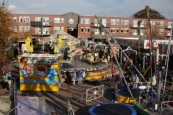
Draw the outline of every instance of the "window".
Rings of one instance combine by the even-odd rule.
[[[30,32],[30,26],[24,26],[24,32]]]
[[[30,23],[30,17],[24,17],[23,21],[26,23]]]
[[[133,33],[137,34],[137,29],[133,29]]]
[[[116,24],[119,25],[120,24],[120,20],[118,19],[116,19]]]
[[[85,27],[81,27],[81,32],[86,32],[86,33],[90,32],[90,28],[88,27],[83,28]]]
[[[88,32],[86,33],[90,32],[90,28],[89,27],[85,27],[85,32]]]
[[[168,26],[171,26],[172,22],[168,22]]]
[[[133,23],[133,25],[138,25],[138,20],[134,20]]]
[[[116,32],[119,32],[119,28],[116,28]]]
[[[85,19],[85,24],[90,24],[90,19]]]
[[[102,19],[103,26],[105,23],[106,25],[106,19]]]
[[[17,27],[15,25],[13,28],[14,33],[15,32],[17,32]]]
[[[60,29],[64,31],[64,27],[60,27],[62,28]]]
[[[19,17],[19,22],[23,22],[23,17]]]
[[[111,28],[110,31],[113,33],[117,32],[115,31],[116,29],[115,28]]]
[[[160,29],[159,32],[159,34],[163,34],[164,33],[164,29]]]
[[[35,17],[35,21],[41,21],[41,17]]]
[[[43,30],[43,34],[49,34],[49,28],[48,27],[44,27]]]
[[[13,22],[17,22],[17,17],[13,17]]]
[[[35,33],[37,34],[41,34],[41,28],[37,27],[35,27]]]
[[[155,21],[154,20],[152,25],[154,26],[155,25]]]
[[[129,25],[129,20],[124,20],[124,25]]]
[[[160,21],[160,26],[164,26],[164,21]]]
[[[82,26],[81,28],[81,32],[84,32],[84,28]]]
[[[98,20],[96,18],[94,22],[96,24],[98,24]]]
[[[121,25],[124,25],[124,20],[121,20]]]
[[[19,26],[19,32],[23,32],[23,26]]]
[[[60,23],[60,18],[54,18],[54,23]]]
[[[160,24],[158,20],[157,23],[158,27]]]
[[[84,24],[84,19],[82,18],[81,17],[80,24]]]
[[[49,22],[49,18],[47,17],[43,17],[43,20],[41,21],[45,22]]]
[[[61,23],[64,23],[64,18],[61,18]]]
[[[129,32],[129,28],[124,28],[124,33],[128,33]]]
[[[111,25],[115,25],[116,24],[116,20],[115,19],[111,19]]]
[[[54,27],[54,32],[58,32],[60,29],[60,27]]]
[[[123,32],[123,28],[121,28],[121,32]]]

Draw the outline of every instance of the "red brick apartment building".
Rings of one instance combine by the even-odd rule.
[[[74,36],[74,37],[89,38],[102,38],[104,37],[104,33],[100,31],[98,22],[97,21],[95,17],[96,16],[82,16],[78,14],[72,12],[60,15],[35,14],[13,14],[13,21],[15,22],[15,26],[14,31],[19,34],[23,33],[23,34],[28,32],[32,37],[33,38],[47,37],[56,32],[60,30],[63,30],[68,33]],[[98,18],[102,20],[102,22],[108,30],[113,36],[122,37],[129,37],[134,36],[132,37],[146,36],[147,34],[147,19],[134,18],[116,17],[100,17]],[[158,36],[163,38],[171,36],[170,35],[170,33],[172,20],[164,19],[151,19],[151,25],[153,30],[157,30]],[[139,21],[142,21],[139,27]]]

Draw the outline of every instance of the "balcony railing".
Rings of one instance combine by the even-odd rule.
[[[139,34],[138,33],[130,32],[129,31],[129,35],[132,36],[147,36],[147,32],[143,32]]]
[[[50,36],[50,35],[49,31],[45,31],[41,32],[31,31],[31,35],[34,36],[40,36],[41,37]]]
[[[165,25],[165,29],[170,30],[171,30],[171,27],[173,26],[169,25]]]
[[[167,32],[166,33],[165,31],[164,36],[169,37],[170,37],[171,34]]]
[[[31,21],[31,26],[36,27],[41,27],[41,26],[45,27],[49,27],[53,26],[53,22],[47,22],[35,21]]]
[[[138,29],[136,28],[141,29],[146,29],[147,27],[147,25],[146,24],[142,24],[139,26],[136,24],[130,24],[130,28],[134,28]]]
[[[96,28],[98,28],[102,26],[98,23],[96,23],[92,22],[91,25],[91,27]],[[110,23],[103,23],[104,27],[109,28],[110,27]]]

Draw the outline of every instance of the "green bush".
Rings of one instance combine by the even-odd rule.
[[[11,60],[14,56],[14,50],[10,50],[6,52],[6,53],[8,60]]]

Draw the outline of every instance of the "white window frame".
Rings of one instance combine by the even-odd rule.
[[[115,19],[111,19],[111,25],[116,25],[116,20]]]
[[[159,25],[162,26],[164,26],[164,21],[160,21]]]
[[[54,27],[54,32],[56,32],[60,31],[60,27],[59,26],[55,26],[57,27]]]
[[[60,27],[62,28],[60,29],[64,31],[64,27]]]
[[[23,26],[23,32],[30,32],[30,26]]]
[[[90,18],[86,18],[83,20],[85,20],[84,24],[90,24]]]
[[[129,31],[129,28],[124,28],[123,32],[126,33],[130,32]]]
[[[30,17],[23,17],[23,22],[26,23],[30,23]],[[28,20],[27,21],[27,19],[28,19]]]
[[[23,26],[19,26],[19,32],[23,32]]]
[[[90,31],[90,27],[85,27],[84,31],[85,33],[89,33]]]
[[[17,26],[14,26],[13,29],[14,32],[17,32]]]
[[[81,29],[81,32],[84,32],[85,28],[84,30],[84,27],[81,27],[80,31]]]
[[[164,34],[164,29],[159,29],[159,34]]]
[[[64,18],[61,18],[61,23],[64,23]]]
[[[59,18],[54,18],[54,23],[60,23],[61,21],[61,19]]]
[[[13,17],[13,22],[17,22],[17,17]]]
[[[84,24],[84,18],[81,18],[80,20],[80,24]]]
[[[40,22],[41,21],[41,17],[35,17],[35,21],[39,21]]]
[[[23,21],[23,17],[19,17],[19,23],[22,23]]]
[[[110,32],[112,33],[116,33],[116,28],[110,28]]]
[[[124,25],[129,25],[129,20],[124,20]]]

